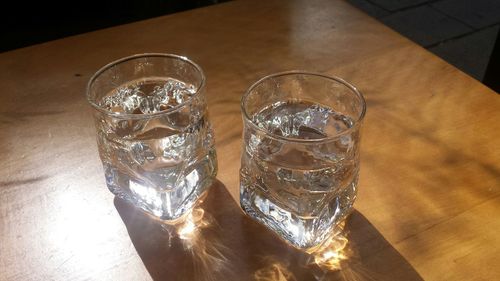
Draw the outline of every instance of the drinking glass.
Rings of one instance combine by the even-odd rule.
[[[342,222],[352,210],[357,192],[359,165],[360,128],[366,109],[364,98],[354,86],[340,78],[302,71],[290,71],[266,76],[255,83],[245,92],[241,103],[244,127],[240,179],[240,204],[247,214],[274,231],[294,246],[303,249],[310,249],[322,243],[332,232],[333,227]]]
[[[97,143],[100,157],[102,161],[107,186],[111,192],[161,219],[170,220],[178,218],[191,209],[211,184],[217,173],[217,163],[212,130],[208,117],[205,96],[205,77],[201,67],[185,57],[169,54],[139,54],[115,61],[101,68],[89,81],[86,96],[93,109],[93,115],[97,132]]]

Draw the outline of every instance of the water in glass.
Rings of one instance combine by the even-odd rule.
[[[207,117],[206,104],[203,95],[195,95],[198,89],[193,85],[172,78],[158,77],[147,77],[125,83],[117,87],[97,101],[97,104],[108,112],[95,111],[99,153],[103,162],[107,186],[116,195],[132,202],[136,205],[153,214],[164,219],[176,219],[192,207],[201,195],[211,183],[217,172],[217,163],[211,127]]]
[[[244,150],[242,154],[240,197],[242,207],[246,213],[271,228],[295,246],[301,248],[310,248],[324,240],[333,226],[345,218],[351,210],[356,196],[359,161],[358,143],[359,135],[358,130],[350,130],[355,124],[351,118],[327,106],[307,101],[295,100],[286,100],[272,103],[251,116],[251,122],[245,122],[244,135]],[[328,136],[337,136],[331,140]]]

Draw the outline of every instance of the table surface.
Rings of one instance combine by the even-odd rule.
[[[499,276],[500,236],[500,97],[490,89],[346,3],[338,0],[306,1],[236,1],[102,30],[0,54],[0,154],[3,160],[0,164],[0,280],[399,280],[493,280]],[[238,178],[242,125],[239,105],[240,97],[249,85],[264,75],[290,69],[304,69],[342,77],[356,85],[367,98],[367,112],[363,132],[360,182],[356,210],[347,222],[344,235],[348,242],[342,253],[347,259],[336,265],[314,264],[318,257],[302,253],[288,246],[266,229],[243,215],[238,204]],[[218,180],[212,187],[203,204],[194,212],[198,228],[187,237],[114,198],[106,188],[96,145],[91,110],[84,97],[85,86],[92,74],[104,64],[124,56],[146,52],[164,52],[184,55],[199,63],[206,73],[209,111],[215,132],[219,166]]]

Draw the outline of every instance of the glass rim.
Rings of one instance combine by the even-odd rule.
[[[89,80],[86,87],[86,98],[89,104],[95,109],[109,116],[121,119],[144,119],[171,113],[179,110],[188,105],[198,96],[205,85],[206,81],[205,75],[201,67],[196,63],[185,56],[165,53],[141,53],[124,57],[113,61],[99,68]],[[105,109],[92,100],[90,96],[91,88],[94,81],[104,72],[112,67],[124,62],[140,58],[144,58],[146,57],[158,57],[178,59],[191,65],[200,73],[201,79],[195,93],[189,96],[189,98],[182,103],[165,110],[153,113],[138,114],[128,113],[122,113],[112,112]]]
[[[362,122],[366,113],[366,102],[360,91],[353,85],[341,78],[333,75],[327,75],[315,72],[300,70],[290,70],[267,75],[254,82],[246,91],[242,97],[240,102],[240,106],[245,123],[249,123],[256,130],[264,133],[274,139],[283,141],[301,143],[317,143],[326,142],[337,139],[342,136],[350,133],[354,130],[357,129]],[[249,96],[251,91],[264,81],[273,78],[283,76],[287,76],[289,75],[305,75],[314,76],[337,82],[345,86],[359,98],[362,108],[360,113],[355,120],[353,120],[354,125],[331,136],[327,136],[323,138],[311,139],[304,139],[282,136],[271,132],[258,126],[250,117],[245,107],[247,99]]]

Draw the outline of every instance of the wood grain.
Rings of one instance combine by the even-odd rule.
[[[257,280],[270,265],[270,280],[277,280],[275,261],[281,265],[281,275],[291,280],[406,280],[493,280],[500,275],[496,260],[500,253],[500,224],[497,218],[500,213],[500,97],[477,81],[342,1],[236,1],[80,35],[0,54],[0,154],[3,160],[0,165],[0,280],[173,280],[171,273],[181,266],[172,255],[187,264],[194,261],[183,248],[160,248],[148,253],[143,236],[159,243],[166,243],[165,237],[159,236],[156,225],[145,218],[130,220],[133,210],[113,201],[113,195],[106,189],[95,142],[95,131],[84,93],[86,82],[99,67],[113,60],[136,53],[163,52],[185,55],[200,64],[206,73],[210,118],[214,126],[219,163],[218,181],[212,192],[224,202],[219,213],[209,203],[205,208],[215,219],[219,228],[208,230],[207,241],[218,235],[234,250],[234,274],[241,280]],[[264,75],[290,69],[302,69],[340,76],[356,85],[367,98],[368,108],[363,131],[360,191],[350,229],[350,246],[358,252],[358,257],[348,261],[344,271],[318,275],[309,268],[300,268],[301,254],[282,244],[270,233],[238,213],[238,176],[242,125],[238,101],[249,85]],[[175,275],[177,280],[215,276],[181,271],[187,275]],[[257,240],[268,247],[254,245]]]

